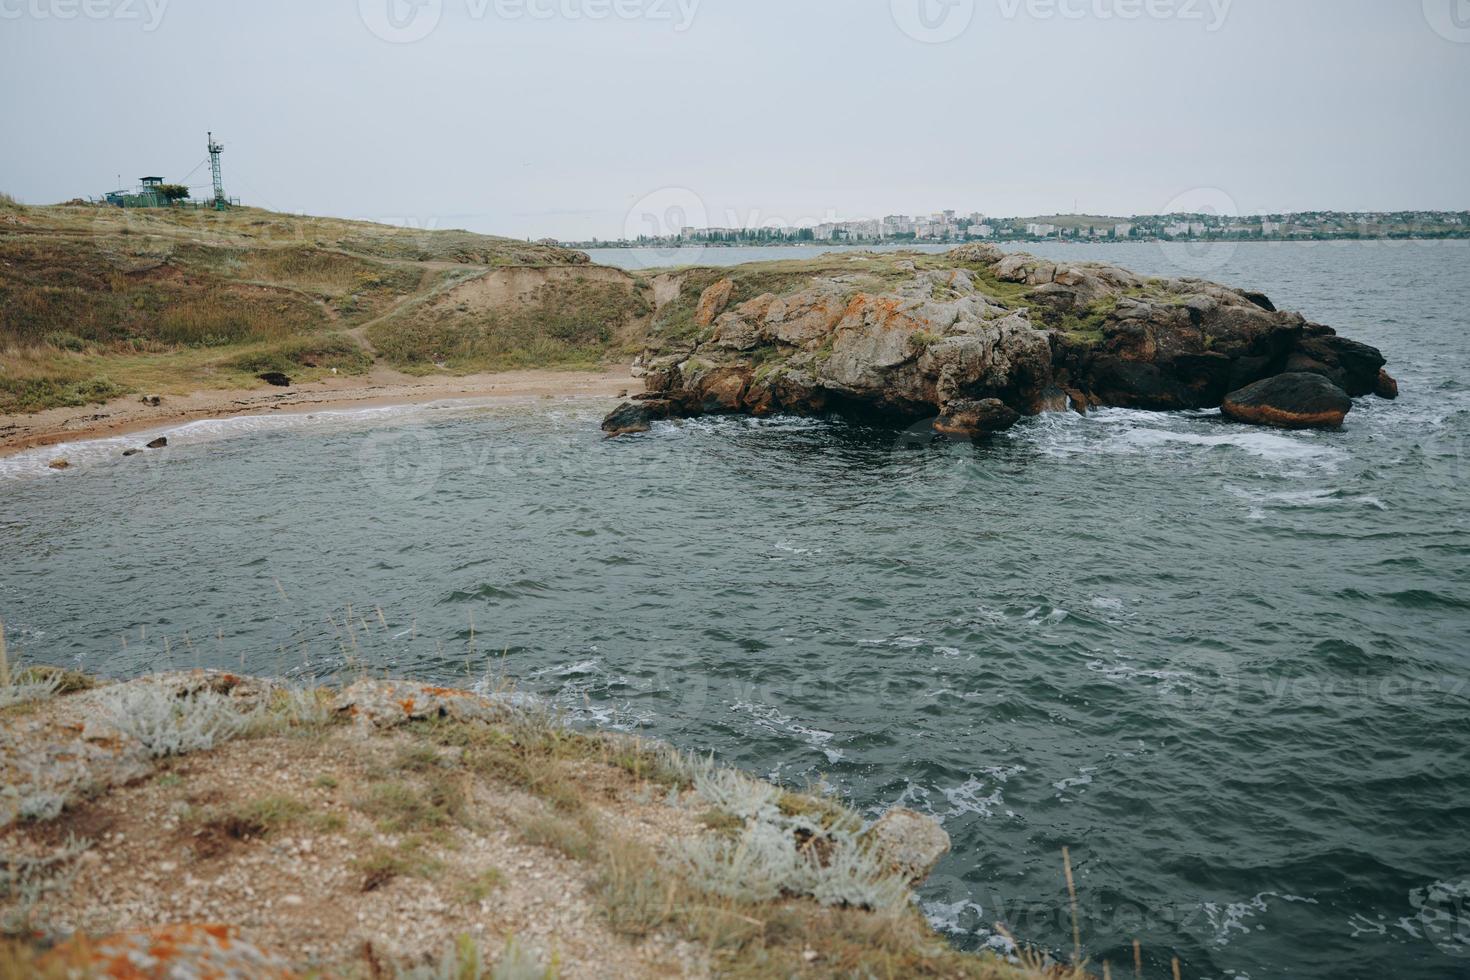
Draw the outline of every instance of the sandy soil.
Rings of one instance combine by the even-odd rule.
[[[480,745],[510,745],[510,735],[473,722],[455,732],[474,744],[448,746],[409,726],[404,709],[388,705],[399,713],[396,725],[334,723],[267,733],[156,763],[142,776],[89,793],[52,821],[22,821],[0,830],[0,858],[14,866],[82,848],[33,890],[34,905],[13,895],[0,896],[0,908],[56,937],[113,934],[220,923],[260,951],[289,961],[301,976],[386,977],[437,961],[460,935],[474,938],[490,958],[500,955],[511,936],[541,965],[555,963],[560,977],[701,977],[709,973],[699,949],[673,935],[631,936],[612,927],[605,913],[597,864],[565,854],[565,827],[596,828],[597,840],[628,839],[647,847],[703,832],[696,818],[707,806],[689,791],[672,804],[667,788],[640,782],[624,769],[592,758],[548,763],[538,777],[561,780],[577,794],[561,808],[475,765]],[[104,692],[94,691],[32,707],[29,713],[0,715],[0,737],[12,753],[32,739],[76,738]],[[91,746],[117,746],[117,735],[97,728]],[[170,976],[195,975],[184,962]],[[97,770],[105,785],[118,775]],[[416,684],[400,689],[430,695]]]
[[[135,394],[100,405],[52,409],[26,415],[0,415],[0,457],[31,448],[157,428],[184,421],[284,411],[312,411],[332,408],[424,403],[457,398],[578,398],[615,399],[625,392],[643,390],[626,367],[605,372],[529,371],[447,377],[415,377],[380,367],[367,375],[329,378],[295,387],[200,391],[185,395],[165,395],[157,407],[147,404]]]

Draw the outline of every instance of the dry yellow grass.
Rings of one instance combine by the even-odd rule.
[[[498,267],[568,266],[586,262],[581,253],[459,231],[423,231],[345,220],[297,217],[261,211],[123,210],[107,207],[23,207],[7,201],[0,225],[0,414],[96,403],[130,392],[171,392],[252,386],[258,373],[279,371],[308,382],[328,372],[355,373],[370,365],[372,352],[353,331],[462,277]],[[533,334],[513,363],[537,367],[547,354]]]
[[[676,858],[682,846],[714,833],[699,820],[710,801],[695,786],[711,769],[655,743],[567,730],[553,714],[499,707],[492,717],[365,724],[335,705],[333,695],[278,691],[263,701],[247,738],[158,762],[151,775],[79,797],[55,819],[19,824],[0,834],[0,849],[9,854],[53,853],[60,840],[89,841],[37,901],[19,911],[31,935],[61,938],[96,921],[110,929],[147,929],[204,921],[243,926],[245,940],[333,976],[389,976],[450,951],[440,965],[495,960],[512,936],[524,939],[565,976],[936,977],[994,980],[1082,979],[1086,972],[1023,952],[1017,962],[955,951],[909,903],[873,910],[788,895],[761,902],[731,898]],[[23,975],[38,962],[32,939],[0,944],[0,975]],[[780,795],[781,807],[844,816],[839,803],[788,792]],[[216,684],[243,691],[257,683],[215,674]],[[109,695],[105,690],[78,695],[78,711]],[[71,697],[38,706],[39,713],[65,712]],[[382,704],[396,705],[404,690],[393,689]],[[16,922],[12,895],[0,912]]]

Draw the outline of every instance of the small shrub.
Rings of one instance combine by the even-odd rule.
[[[824,807],[795,805],[796,797],[734,771],[723,770],[696,780],[696,790],[719,811],[739,819],[745,827],[737,837],[705,836],[681,844],[674,857],[690,884],[702,891],[741,903],[764,903],[788,896],[812,897],[822,904],[891,911],[906,907],[909,895],[908,883],[890,873],[859,839],[860,822],[850,814]]]
[[[522,946],[513,935],[500,954],[490,963],[473,937],[465,935],[451,943],[437,962],[397,973],[398,980],[554,980],[557,974],[554,963],[548,966],[533,952]]]
[[[504,876],[499,870],[492,868],[482,872],[466,885],[464,891],[466,901],[472,904],[478,904],[484,901],[504,884]]]
[[[608,845],[598,883],[605,913],[610,925],[618,932],[635,939],[641,939],[658,931],[672,921],[679,910],[687,905],[687,896],[681,895],[678,880],[662,869],[656,856],[642,845],[615,838]]]
[[[270,796],[221,809],[193,810],[186,813],[182,822],[194,838],[208,850],[210,846],[226,840],[244,841],[266,838],[303,817],[309,808],[301,802],[286,796]]]
[[[400,782],[379,783],[372,787],[367,796],[356,803],[358,809],[377,820],[379,827],[386,832],[395,833],[447,827],[462,816],[466,801],[464,791],[458,782],[447,776],[430,780],[422,787]]]
[[[414,745],[400,749],[395,759],[395,764],[397,768],[407,771],[419,773],[427,772],[441,767],[441,760],[439,754],[432,746],[420,745]]]
[[[372,357],[350,338],[340,334],[329,334],[321,336],[291,339],[264,349],[241,354],[227,361],[225,365],[229,369],[252,375],[274,372],[290,375],[304,369],[336,369],[340,374],[355,375],[364,373],[370,369],[373,362]]]
[[[336,721],[333,695],[329,690],[288,688],[279,691],[275,694],[266,717],[263,721],[263,727],[267,729],[282,727],[289,729],[318,729],[328,727]]]
[[[39,668],[12,670],[5,647],[2,628],[0,630],[0,710],[17,705],[48,700],[62,692],[68,675],[62,671],[49,671]]]
[[[547,754],[526,755],[524,744],[519,748],[503,744],[495,744],[481,749],[469,758],[469,764],[477,772],[525,790],[548,801],[558,810],[565,813],[576,813],[584,809],[585,804],[577,787],[559,771],[555,756]]]
[[[91,847],[91,841],[69,836],[64,844],[45,857],[30,857],[0,853],[0,899],[8,902],[11,907],[0,920],[0,930],[11,934],[34,931],[30,920],[33,907],[47,894],[65,889],[77,872],[71,866],[72,862]]]
[[[572,860],[586,861],[594,855],[597,836],[596,829],[588,818],[571,820],[546,814],[524,820],[519,827],[522,835],[529,844],[553,850]]]
[[[441,864],[423,853],[424,841],[417,837],[408,837],[397,848],[377,847],[353,862],[353,868],[363,875],[360,887],[363,892],[377,891],[400,877],[431,875],[439,871]]]
[[[78,407],[90,404],[102,404],[111,399],[130,393],[132,389],[104,377],[95,377],[77,380],[61,376],[15,377],[0,373],[0,412],[32,412],[54,407]]]
[[[154,759],[212,749],[218,744],[243,734],[255,719],[253,715],[242,713],[230,698],[206,689],[181,697],[158,683],[127,684],[109,692],[103,709],[115,727],[124,735],[138,742]]]

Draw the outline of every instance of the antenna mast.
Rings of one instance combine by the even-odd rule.
[[[214,206],[215,210],[224,210],[229,206],[224,193],[221,168],[221,155],[224,147],[214,140],[211,131],[208,135],[208,148],[211,164],[213,182]]]

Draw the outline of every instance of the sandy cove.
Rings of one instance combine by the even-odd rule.
[[[416,377],[380,367],[365,375],[335,377],[293,387],[195,391],[187,394],[163,395],[159,405],[149,405],[137,393],[97,405],[48,409],[37,413],[0,415],[0,457],[39,447],[155,429],[192,420],[278,412],[425,403],[458,398],[517,399],[614,399],[627,392],[643,389],[626,366],[602,372],[533,370],[458,376]]]

